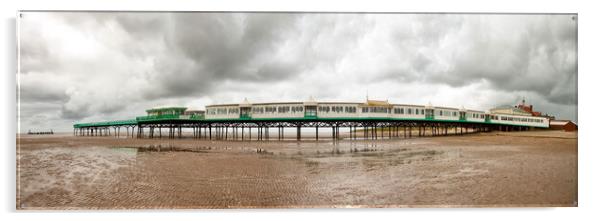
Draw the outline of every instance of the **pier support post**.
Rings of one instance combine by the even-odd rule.
[[[335,128],[336,127],[332,126],[332,133],[331,137],[334,141],[335,137]]]
[[[391,129],[391,125],[389,125],[388,128],[388,138],[391,139],[391,131],[392,133]]]
[[[367,128],[365,124],[364,126],[364,140],[368,139],[368,126]]]
[[[352,128],[353,127],[349,126],[349,136],[351,137],[349,137],[351,140],[353,135],[352,134]]]

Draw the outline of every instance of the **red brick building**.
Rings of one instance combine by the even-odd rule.
[[[577,125],[573,122],[569,120],[551,120],[550,122],[550,126],[549,128],[553,130],[563,130],[568,132],[573,131],[577,131]]]
[[[516,106],[515,107],[520,109],[526,112],[532,113],[530,114],[533,116],[542,116],[541,112],[537,112],[533,111],[533,105],[526,105],[525,100],[526,99],[523,99],[521,104],[520,104]]]

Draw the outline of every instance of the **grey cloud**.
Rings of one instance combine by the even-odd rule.
[[[68,106],[62,106],[61,109],[60,116],[68,120],[78,120],[89,116],[94,113],[89,109],[88,106],[81,106],[73,108]]]
[[[575,78],[571,77],[576,75],[576,58],[567,60],[567,56],[576,51],[576,23],[572,23],[570,16],[551,16],[544,19],[526,20],[522,18],[509,15],[507,19],[514,23],[511,29],[498,31],[509,35],[494,36],[490,33],[496,33],[494,24],[482,24],[474,26],[475,39],[466,39],[465,44],[467,48],[458,54],[449,71],[433,75],[429,80],[459,86],[475,82],[483,79],[489,81],[496,88],[506,91],[532,91],[542,95],[545,99],[561,104],[575,104],[576,100],[571,98],[576,96]],[[553,93],[554,90],[562,90]]]
[[[310,95],[317,98],[334,99],[347,98],[348,94],[341,94],[340,85],[346,85],[345,91],[363,95],[367,90],[384,97],[400,97],[387,88],[374,88],[369,85],[391,85],[406,92],[418,91],[417,86],[470,92],[475,84],[490,90],[496,90],[503,94],[490,99],[513,100],[507,95],[534,94],[547,109],[562,111],[567,117],[577,102],[576,22],[567,15],[532,15],[344,14],[230,13],[130,13],[125,12],[79,13],[47,12],[48,17],[33,21],[26,16],[21,31],[21,86],[22,103],[49,102],[53,104],[48,117],[68,122],[137,115],[145,112],[132,113],[132,107],[146,107],[169,104],[181,105],[195,99],[214,101],[218,98],[239,101],[244,97],[255,97],[283,100],[303,99]],[[71,45],[53,41],[69,39],[75,33],[85,40],[82,44],[93,43],[91,49],[63,51]],[[57,26],[72,28],[73,32],[58,33],[41,27],[47,22]],[[425,99],[406,97],[408,103]],[[35,114],[27,111],[25,117]]]
[[[559,104],[576,104],[576,36],[577,26],[571,15],[416,15],[409,25],[402,25],[393,32],[393,45],[398,52],[389,55],[398,59],[387,68],[377,69],[370,82],[377,82],[384,78],[396,79],[401,82],[411,82],[434,83],[453,86],[459,88],[485,80],[497,89],[508,92],[531,91],[539,94],[546,100]]]
[[[169,49],[163,56],[159,56],[155,61],[158,72],[151,80],[161,82],[160,90],[152,89],[147,97],[182,96],[199,93],[208,92],[216,85],[223,81],[229,80],[264,81],[282,80],[297,73],[295,65],[282,62],[272,55],[277,46],[282,40],[282,35],[289,29],[294,27],[297,15],[281,14],[208,14],[176,13],[166,20],[170,25],[159,25],[159,27],[170,27],[164,40]]]
[[[67,95],[64,92],[49,88],[40,87],[36,87],[31,85],[22,85],[20,91],[21,91],[20,96],[22,102],[63,102],[68,99]]]
[[[49,68],[57,64],[54,62],[49,62],[50,53],[47,48],[42,41],[38,41],[34,38],[39,36],[23,36],[23,41],[28,43],[22,45],[20,49],[20,55],[22,67],[22,71],[25,73],[32,71],[39,71],[44,70]]]
[[[55,75],[51,73],[39,73],[30,73],[19,76],[20,86],[19,84],[18,92],[20,96],[21,102],[52,103],[61,103],[66,101],[68,97],[63,86],[60,81],[57,81]]]
[[[295,64],[280,62],[272,62],[261,65],[255,73],[255,75],[242,80],[266,81],[277,81],[284,80],[294,75],[298,74],[300,70]]]

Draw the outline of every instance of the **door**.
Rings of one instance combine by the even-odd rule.
[[[305,107],[304,117],[307,118],[317,118],[317,106],[305,106],[304,109]]]
[[[425,119],[429,120],[433,120],[434,118],[434,109],[426,109],[425,112]]]
[[[460,112],[459,117],[459,118],[461,121],[465,121],[466,119],[466,112]]]
[[[251,107],[240,107],[240,119],[250,119],[251,117]]]

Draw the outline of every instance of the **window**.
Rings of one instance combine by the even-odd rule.
[[[228,114],[238,114],[239,112],[239,108],[229,108],[228,110]]]
[[[344,106],[344,111],[347,113],[354,113],[356,112],[356,108],[355,107],[351,107],[347,106],[345,108]]]
[[[275,107],[268,106],[266,107],[265,108],[265,113],[275,113],[277,110],[277,108]]]
[[[326,112],[326,113],[330,112],[330,106],[321,106],[318,108],[320,112]]]
[[[289,106],[281,106],[277,107],[277,112],[280,113],[286,113],[290,112],[291,107]]]
[[[384,107],[362,107],[362,112],[367,113],[365,112],[374,113],[391,113],[392,110],[390,108]],[[351,110],[352,110],[352,113],[355,113],[356,109],[354,106]]]
[[[252,109],[252,113],[257,114],[263,114],[264,112],[264,108],[262,107],[253,107]]]
[[[394,108],[393,111],[394,109],[394,114],[403,114],[404,112],[404,108]]]
[[[292,106],[292,110],[293,114],[295,112],[303,112],[303,107],[301,106],[294,106],[293,108]]]

